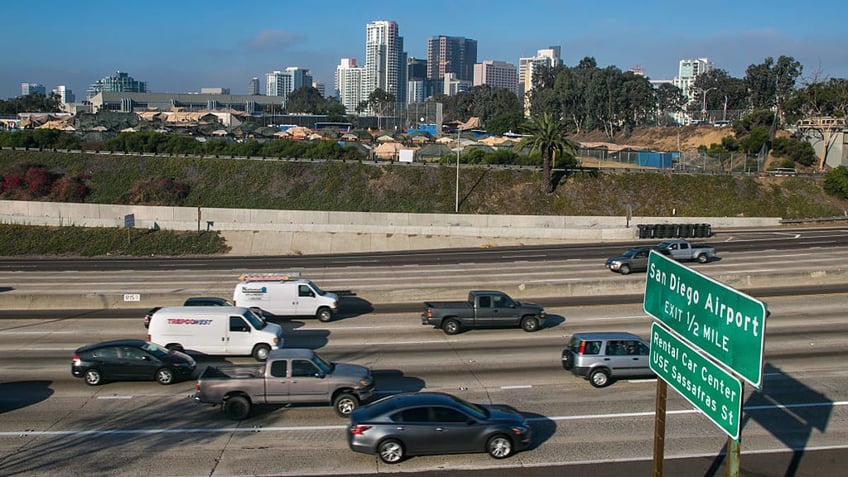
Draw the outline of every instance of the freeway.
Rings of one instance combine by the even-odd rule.
[[[420,324],[415,313],[368,313],[325,323],[309,320],[283,320],[288,345],[314,348],[333,359],[367,365],[374,371],[379,394],[424,390],[446,391],[474,401],[510,404],[530,418],[535,433],[534,448],[498,462],[483,454],[415,457],[391,468],[373,457],[348,451],[344,438],[344,423],[327,406],[264,407],[244,422],[228,421],[218,409],[192,402],[193,381],[163,387],[153,382],[112,383],[90,388],[70,375],[69,362],[74,349],[85,343],[121,337],[143,337],[145,332],[138,318],[6,317],[0,326],[0,475],[30,476],[103,475],[369,475],[398,471],[423,475],[552,475],[620,475],[625,472],[647,475],[651,465],[656,382],[650,378],[621,381],[601,390],[561,370],[559,353],[568,336],[580,330],[627,330],[647,337],[650,322],[638,303],[550,306],[551,322],[536,334],[515,330],[474,330],[451,337]],[[746,388],[743,419],[741,463],[744,475],[840,475],[848,461],[848,372],[841,362],[848,349],[848,323],[844,318],[845,293],[774,297],[768,301],[771,314],[766,333],[764,386],[761,392]],[[669,475],[724,475],[724,435],[677,394],[670,392],[665,455]],[[201,366],[223,361],[219,358],[200,357]],[[249,358],[232,358],[231,362],[250,362]]]
[[[373,267],[427,265],[446,265],[464,263],[503,263],[519,261],[535,262],[553,260],[586,259],[601,259],[618,254],[628,247],[656,243],[661,240],[626,242],[606,242],[586,244],[534,245],[476,248],[399,251],[375,253],[320,254],[297,256],[269,256],[253,257],[239,256],[165,257],[47,258],[4,258],[0,263],[0,271],[106,271],[178,269],[182,270],[263,269],[322,268],[330,264],[334,267]],[[718,253],[766,250],[787,250],[812,247],[835,248],[848,246],[848,226],[831,227],[791,227],[772,229],[714,231],[713,236],[707,239],[690,239],[695,242],[702,243],[715,247]]]

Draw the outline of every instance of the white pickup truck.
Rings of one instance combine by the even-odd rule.
[[[668,250],[672,258],[681,261],[697,261],[700,263],[706,263],[716,257],[716,253],[715,248],[702,245],[692,244],[685,240],[667,240],[658,244],[657,248]]]

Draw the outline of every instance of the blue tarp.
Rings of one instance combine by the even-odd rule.
[[[664,152],[642,151],[637,152],[636,163],[640,166],[660,168],[672,168],[674,160],[679,157],[679,152]]]

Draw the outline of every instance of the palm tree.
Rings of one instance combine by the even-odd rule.
[[[551,164],[558,152],[564,163],[569,162],[574,163],[578,144],[565,137],[565,130],[563,124],[550,113],[545,113],[541,116],[533,116],[522,129],[531,136],[524,138],[516,144],[515,148],[521,150],[529,146],[531,152],[540,151],[543,161],[543,192],[550,193],[554,192],[554,185],[551,180]]]

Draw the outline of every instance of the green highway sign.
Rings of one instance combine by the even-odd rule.
[[[739,441],[743,386],[742,381],[703,356],[694,349],[665,329],[658,322],[653,322],[651,327],[649,368],[704,414],[734,440]]]
[[[661,322],[680,337],[737,374],[756,388],[761,390],[766,309],[764,303],[685,266],[653,250],[649,257],[643,306],[645,312]]]

